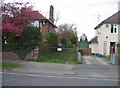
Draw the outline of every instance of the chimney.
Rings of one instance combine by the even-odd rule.
[[[49,14],[49,19],[53,24],[54,22],[54,8],[51,4]]]

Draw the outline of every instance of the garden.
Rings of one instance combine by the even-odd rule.
[[[2,52],[11,52],[11,51],[17,54],[20,58],[20,59],[25,60],[25,59],[29,52],[30,54],[34,52],[32,51],[37,47],[39,48],[38,53],[38,57],[36,58],[32,57],[31,61],[41,62],[45,62],[69,64],[81,64],[81,62],[78,62],[77,59],[77,53],[76,48],[77,40],[76,33],[74,30],[74,24],[62,24],[58,26],[57,31],[53,32],[47,32],[43,39],[43,37],[40,31],[40,27],[38,26],[34,26],[31,24],[35,22],[35,21],[31,15],[31,12],[34,11],[32,7],[34,7],[28,3],[20,3],[16,2],[12,3],[5,3],[3,0],[2,5],[2,17],[3,15],[2,24]],[[14,68],[15,67],[19,67],[19,65],[16,65],[12,63],[3,63],[3,67],[7,67],[6,66]],[[58,47],[60,47],[64,49],[66,49],[60,52],[56,51]],[[44,46],[49,46],[50,49],[43,49]],[[51,48],[54,47],[54,49]],[[52,51],[54,52],[51,52]]]

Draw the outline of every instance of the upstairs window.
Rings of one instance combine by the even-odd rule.
[[[114,28],[114,33],[117,33],[117,25],[115,25]]]
[[[111,33],[117,33],[117,25],[113,25],[112,23],[111,28]]]
[[[114,27],[113,29],[113,25],[111,25],[111,33],[113,33]]]

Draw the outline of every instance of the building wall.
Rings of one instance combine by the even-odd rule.
[[[42,26],[41,31],[43,37],[48,31],[48,23],[44,24],[42,24]]]
[[[53,25],[48,22],[46,22],[46,23],[42,25],[41,31],[42,35],[42,37],[43,39],[45,35],[49,32],[55,32],[55,29]]]
[[[118,42],[118,33],[114,34],[114,32],[112,35],[111,30],[111,24],[104,24],[99,28],[97,30],[98,34],[97,32],[98,38],[98,45],[99,49],[98,47],[98,52],[103,55],[109,55],[110,53],[110,42]],[[118,31],[118,30],[117,29],[117,31]]]
[[[49,24],[49,30],[47,31],[51,32],[55,32],[55,27],[53,25]]]
[[[89,48],[91,48],[91,53],[94,54],[98,53],[98,44],[97,43],[93,43],[89,45]]]
[[[120,43],[120,24],[118,27],[118,40]]]

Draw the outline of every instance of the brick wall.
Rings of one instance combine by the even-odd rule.
[[[15,53],[11,51],[9,52],[2,52],[2,59],[20,59],[18,55]]]
[[[51,23],[47,22],[45,23],[47,24],[43,24],[41,31],[42,35],[43,38],[46,34],[46,33],[51,32],[55,32],[54,27]]]

